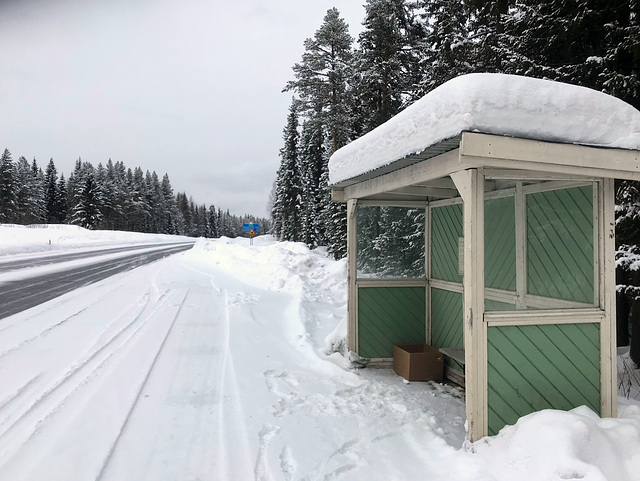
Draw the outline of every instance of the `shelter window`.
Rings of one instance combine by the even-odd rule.
[[[410,207],[360,206],[358,210],[357,221],[357,268],[358,278],[425,278],[425,208]]]

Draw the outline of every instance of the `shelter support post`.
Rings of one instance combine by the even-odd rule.
[[[472,443],[488,433],[487,405],[487,342],[487,329],[484,320],[484,175],[477,169],[469,169],[450,174],[463,200],[464,269],[463,280],[463,294],[466,408],[468,432],[468,438]]]
[[[600,246],[601,272],[600,291],[601,306],[604,310],[604,317],[600,332],[601,342],[601,417],[617,417],[617,409],[616,324],[615,273],[615,220],[614,179],[606,178],[600,183],[599,208],[601,213],[599,230],[600,234]]]
[[[347,315],[348,331],[347,342],[347,348],[351,351],[358,352],[358,308],[357,303],[358,299],[356,282],[357,272],[357,199],[349,199],[347,202],[347,290],[348,294]]]

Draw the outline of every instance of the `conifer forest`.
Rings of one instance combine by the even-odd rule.
[[[97,167],[80,159],[76,161],[74,170],[66,178],[63,172],[59,176],[53,158],[49,161],[44,171],[35,158],[30,162],[22,155],[15,162],[10,151],[6,148],[0,158],[0,222],[25,225],[42,224],[74,224],[89,229],[123,230],[137,232],[175,234],[197,237],[217,238],[222,236],[235,237],[241,235],[243,222],[258,223],[268,229],[270,221],[252,216],[238,216],[214,206],[198,205],[185,192],[174,194],[168,174],[160,179],[156,172],[143,172],[140,167],[128,168],[121,162],[113,162],[110,158],[106,164],[99,163]]]
[[[356,39],[350,36],[348,26],[335,8],[328,10],[317,31],[304,42],[304,54],[294,66],[292,78],[283,88],[293,96],[283,132],[284,144],[280,152],[281,161],[271,198],[273,233],[281,239],[306,242],[310,247],[325,245],[337,259],[346,255],[346,212],[343,204],[331,203],[327,164],[333,152],[381,124],[436,87],[461,74],[480,72],[506,73],[547,79],[583,86],[608,93],[640,109],[640,0],[366,0],[362,31]],[[358,273],[365,276],[373,272],[394,277],[412,277],[423,271],[424,245],[424,212],[419,209],[396,209],[388,207],[368,207],[358,217]],[[636,182],[618,181],[616,185],[616,238],[618,345],[631,345],[631,358],[640,365],[640,269],[632,267],[640,260],[640,185]]]
[[[281,162],[270,200],[274,234],[281,239],[306,242],[310,247],[325,245],[337,259],[346,253],[346,219],[343,205],[330,202],[327,162],[334,151],[378,126],[436,87],[461,74],[480,72],[495,72],[543,78],[579,85],[606,92],[640,109],[640,0],[366,0],[362,32],[355,39],[350,36],[348,26],[336,8],[328,10],[315,33],[305,41],[302,57],[292,68],[292,77],[283,90],[293,96],[283,132],[283,146],[280,152]],[[617,189],[618,245],[624,250],[640,243],[640,192],[636,183],[620,182]],[[418,246],[411,242],[416,230],[406,228],[418,214],[410,211],[393,215],[378,208],[374,224],[380,232],[398,228],[412,250]],[[411,270],[410,263],[405,266],[393,266],[394,271]],[[363,249],[376,249],[377,242]]]

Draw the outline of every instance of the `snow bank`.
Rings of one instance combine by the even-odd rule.
[[[187,241],[194,240],[188,237],[159,234],[152,234],[103,230],[88,230],[79,226],[70,225],[44,224],[27,226],[8,224],[0,224],[0,256],[9,255],[62,252],[66,250],[88,248],[100,246],[113,246],[122,245]]]
[[[418,153],[438,142],[456,136],[464,130],[550,141],[629,149],[640,149],[640,112],[617,98],[587,88],[545,80],[510,75],[480,73],[460,76],[435,89],[384,124],[334,153],[329,162],[330,183],[334,184],[386,165],[409,155]]]
[[[539,411],[522,418],[513,426],[506,427],[496,436],[483,439],[471,446],[473,457],[479,458],[484,466],[483,471],[492,475],[494,480],[503,481],[511,480],[530,481],[561,479],[575,479],[629,481],[637,480],[640,463],[640,406],[633,404],[621,404],[618,419],[602,419],[589,409],[583,406],[568,412],[552,410]]]

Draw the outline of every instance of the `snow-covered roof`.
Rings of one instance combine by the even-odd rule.
[[[432,91],[387,122],[335,152],[329,162],[330,184],[336,184],[388,165],[413,154],[417,154],[445,139],[450,139],[465,131],[471,131],[540,140],[604,147],[640,150],[640,112],[620,99],[588,88],[546,80],[503,74],[478,73],[461,76],[449,81]]]

